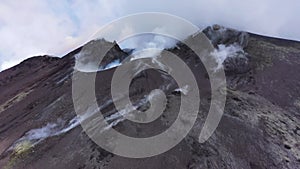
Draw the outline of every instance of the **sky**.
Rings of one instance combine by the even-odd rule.
[[[300,41],[300,33],[299,29],[300,25],[300,0],[197,0],[186,0],[182,1],[176,0],[84,0],[28,0],[24,1],[14,0],[0,0],[0,71],[13,66],[30,57],[44,54],[61,57],[76,48],[89,41],[92,36],[103,26],[118,18],[128,15],[143,12],[163,12],[178,16],[183,18],[202,28],[214,24],[218,24],[237,29],[251,32],[263,35],[296,40]]]

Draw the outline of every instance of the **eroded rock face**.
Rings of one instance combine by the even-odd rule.
[[[128,58],[128,53],[121,50],[119,46],[114,42],[109,42],[103,39],[99,39],[97,40],[93,40],[84,45],[79,53],[75,56],[78,69],[86,70],[85,69],[97,70],[103,68],[104,68],[110,63],[117,60],[121,63],[127,56]],[[105,56],[101,62],[102,63],[98,63],[99,61],[100,56]],[[107,53],[104,52],[107,51]]]
[[[225,59],[219,64],[223,64],[225,72],[229,74],[235,74],[233,73],[240,74],[245,73],[250,70],[249,60],[250,56],[244,50],[245,46],[246,48],[248,44],[249,35],[248,33],[236,30],[223,27],[219,25],[213,25],[203,30],[203,33],[210,39],[212,44],[215,46],[216,50],[215,54],[219,56],[215,56],[217,57],[222,57]]]
[[[243,48],[247,46],[249,37],[248,33],[224,27],[219,25],[212,25],[214,26],[207,27],[207,28],[203,30],[203,33],[211,40],[213,45],[216,47],[221,44],[223,44],[227,46],[234,44],[238,44],[239,45]]]
[[[251,54],[245,51],[249,43],[249,39],[250,37],[248,33],[240,31],[233,29],[223,27],[219,25],[213,25],[203,30],[203,33],[210,39],[212,43],[216,48],[214,54],[216,58],[224,58],[219,60],[220,64],[222,64],[225,72],[229,81],[229,87],[233,89],[240,87],[244,85],[253,83],[252,78],[253,70],[251,58]]]
[[[224,64],[223,62],[225,72],[229,75],[230,74],[240,74],[247,73],[251,69],[249,64],[249,60],[248,57],[245,56],[244,53],[237,53],[236,56],[232,57],[229,57],[225,59]]]

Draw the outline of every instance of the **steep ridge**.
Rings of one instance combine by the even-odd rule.
[[[122,61],[130,55],[122,50],[113,42],[114,47],[108,53],[100,66],[93,64],[102,45],[112,45],[102,39],[92,41],[61,58],[43,56],[31,58],[12,68],[0,73],[0,168],[55,168],[59,169],[72,168],[107,168],[111,169],[128,168],[193,168],[289,168],[293,169],[300,165],[300,126],[299,122],[300,100],[300,77],[297,73],[300,68],[300,43],[286,40],[270,38],[225,28],[221,26],[215,25],[203,31],[212,42],[215,47],[215,55],[224,66],[226,73],[228,92],[225,113],[218,128],[210,139],[204,144],[198,143],[198,136],[206,116],[210,103],[210,86],[206,71],[197,56],[186,46],[179,43],[176,48],[167,50],[177,55],[186,62],[194,73],[200,87],[201,105],[197,122],[187,138],[171,150],[158,156],[142,159],[129,159],[111,154],[95,144],[82,130],[80,126],[81,117],[75,115],[72,100],[72,88],[71,79],[76,57],[84,64],[99,70],[96,81],[96,90],[97,100],[105,116],[112,119],[112,127],[121,132],[131,136],[144,137],[162,132],[171,125],[177,115],[180,101],[180,92],[176,91],[177,86],[173,79],[162,71],[148,70],[137,75],[130,86],[130,95],[133,102],[138,102],[153,89],[160,88],[166,92],[169,102],[163,116],[147,126],[133,123],[125,120],[117,113],[111,100],[110,84],[115,68],[103,70],[110,63],[116,60]],[[139,109],[147,109],[147,104],[141,104]],[[95,111],[91,109],[86,112]]]

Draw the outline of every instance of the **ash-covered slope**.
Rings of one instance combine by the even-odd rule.
[[[80,58],[82,63],[93,70],[106,67],[111,62],[117,60],[121,61],[128,57],[128,53],[122,51],[116,43],[99,68],[93,62],[102,45],[111,45],[111,43],[100,40],[93,41],[61,58],[43,56],[31,58],[12,68],[0,73],[0,168],[43,168],[56,169],[75,168],[81,169],[104,168],[114,169],[125,168],[131,169],[146,168],[176,168],[180,169],[187,168],[243,168],[247,169],[266,168],[289,168],[294,169],[300,167],[300,95],[300,66],[300,43],[292,41],[266,37],[228,29],[216,25],[203,30],[216,48],[214,53],[219,64],[223,64],[226,72],[228,91],[225,112],[220,124],[211,138],[203,144],[198,143],[198,136],[207,114],[211,98],[210,86],[207,74],[201,62],[187,46],[179,43],[177,48],[169,50],[184,60],[195,74],[197,81],[200,87],[201,104],[197,122],[188,136],[178,145],[166,153],[153,157],[141,159],[130,159],[111,154],[95,144],[83,131],[80,125],[82,118],[75,115],[72,100],[72,86],[71,81],[75,58]],[[130,96],[133,102],[143,100],[145,95],[154,89],[159,88],[164,90],[169,101],[163,115],[153,122],[147,125],[136,124],[122,119],[116,112],[114,105],[111,101],[110,86],[111,79],[115,68],[97,72],[96,93],[98,103],[107,117],[112,117],[112,127],[126,135],[138,137],[145,137],[158,134],[170,126],[178,114],[181,93],[176,90],[177,86],[173,79],[163,72],[152,70],[145,71],[137,75],[130,86]],[[147,109],[149,105],[145,102],[138,109]],[[86,53],[93,57],[85,57]]]

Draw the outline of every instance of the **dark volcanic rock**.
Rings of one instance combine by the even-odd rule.
[[[225,72],[229,75],[230,74],[240,74],[247,73],[251,69],[249,64],[249,60],[248,58],[243,55],[245,54],[241,54],[233,57],[229,57],[225,59],[224,64],[223,62]]]
[[[218,25],[214,25],[214,26],[207,27],[207,28],[203,30],[203,33],[211,40],[213,45],[216,47],[221,44],[225,44],[226,46],[237,43],[239,45],[243,47],[243,48],[247,46],[248,42],[249,34],[245,32],[238,31],[233,29],[226,28]]]
[[[84,45],[81,50],[79,54],[76,55],[76,61],[83,67],[94,67],[96,70],[100,68],[104,68],[110,63],[116,60],[120,62],[122,62],[129,54],[126,52],[122,51],[116,42],[111,43],[103,39],[99,39],[97,40],[93,40]],[[105,49],[111,49],[103,56],[105,56],[99,65],[98,66],[99,58],[99,54]]]
[[[224,52],[228,55],[224,61],[223,63],[224,69],[227,74],[227,75],[242,74],[249,72],[250,68],[250,63],[249,59],[251,59],[249,54],[244,51],[244,48],[247,47],[249,39],[249,35],[247,32],[243,32],[236,30],[223,27],[219,25],[213,25],[203,30],[203,33],[210,39],[212,44],[214,45],[216,49],[216,53],[220,52]]]
[[[232,53],[234,56],[228,57],[224,62],[228,88],[227,100],[223,117],[217,129],[210,139],[202,145],[198,141],[198,137],[207,115],[211,100],[209,80],[206,71],[198,57],[186,46],[180,44],[178,48],[170,50],[188,64],[194,74],[200,87],[201,101],[197,122],[187,137],[179,144],[167,152],[154,157],[139,159],[130,159],[114,155],[104,150],[93,142],[84,132],[77,121],[72,100],[72,79],[75,57],[79,57],[83,65],[94,63],[103,45],[108,45],[113,47],[107,54],[100,66],[104,67],[109,63],[117,59],[121,61],[129,55],[124,52],[115,44],[101,40],[93,41],[79,48],[62,58],[57,58],[45,56],[31,58],[12,68],[0,73],[0,168],[29,169],[41,168],[46,169],[64,169],[68,168],[85,169],[103,168],[116,169],[122,168],[135,169],[143,168],[182,169],[208,169],[231,168],[235,169],[274,168],[282,168],[297,169],[300,164],[300,114],[300,75],[296,73],[300,71],[300,43],[286,40],[270,38],[236,31],[218,26],[208,28],[204,31],[219,51],[221,45],[228,47],[235,45],[240,45],[242,50]],[[129,136],[144,137],[161,133],[173,123],[177,116],[180,104],[182,92],[173,92],[177,86],[173,79],[164,72],[149,69],[140,73],[135,77],[130,86],[130,100],[135,103],[144,98],[151,90],[159,88],[164,90],[168,99],[164,113],[161,117],[147,125],[134,123],[127,120],[115,124],[113,128]],[[102,111],[105,116],[116,115],[115,105],[111,101],[111,81],[115,68],[97,72],[95,93],[97,97],[97,103],[102,106]],[[145,102],[138,109],[145,111],[149,106],[149,102]],[[98,70],[99,65],[94,64]]]

